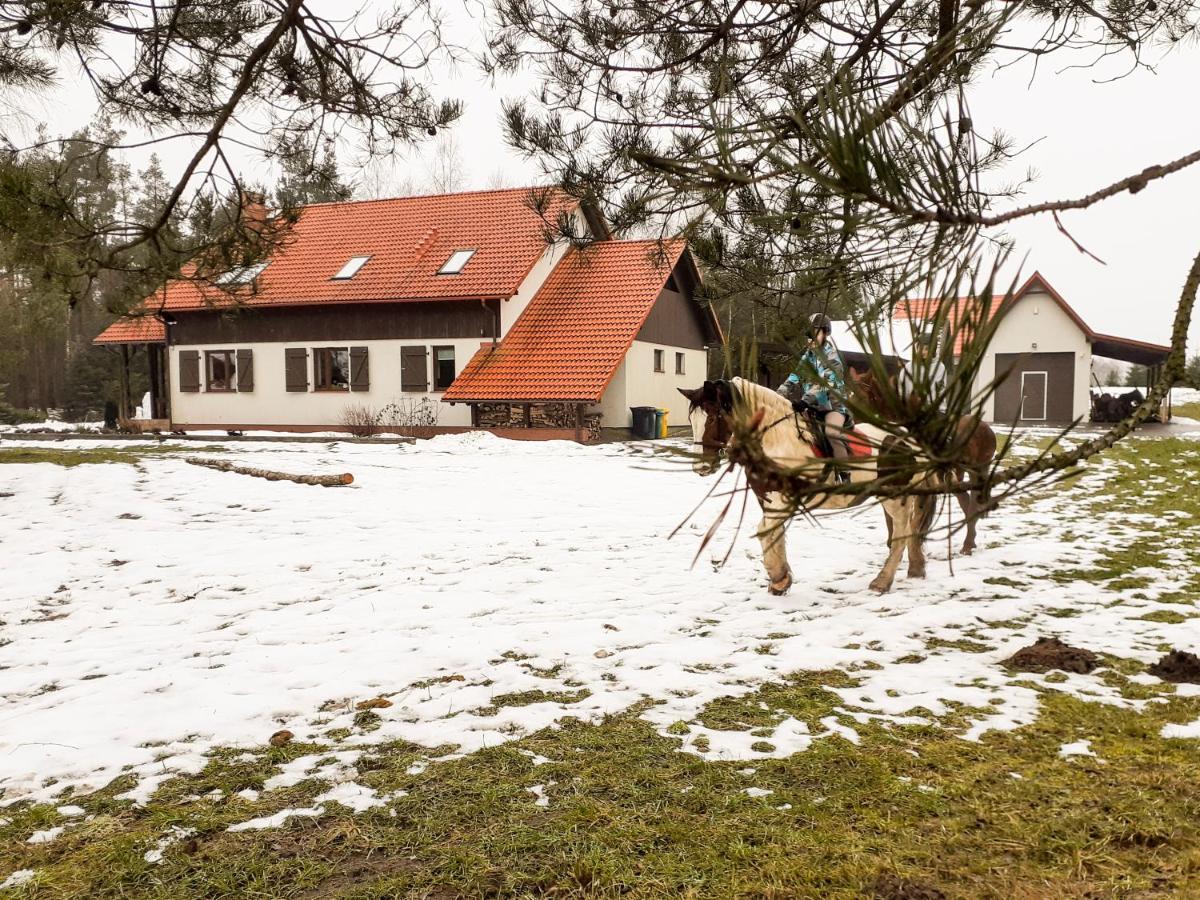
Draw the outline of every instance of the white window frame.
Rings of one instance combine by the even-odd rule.
[[[333,275],[331,280],[348,280],[356,276],[372,257],[369,255],[352,256],[335,275]]]
[[[460,274],[476,252],[478,248],[461,248],[454,251],[438,271],[437,275],[453,275]]]
[[[1049,387],[1048,371],[1026,371],[1021,373],[1021,391],[1019,413],[1020,421],[1045,421],[1047,412]],[[1028,376],[1040,376],[1043,380],[1043,395],[1042,414],[1038,416],[1027,416],[1025,406],[1026,398],[1025,383]]]
[[[665,349],[661,348],[654,348],[652,354],[652,368],[653,374],[666,374],[665,359]]]
[[[677,350],[675,353],[675,375],[686,375],[686,354]]]
[[[221,285],[238,285],[250,283],[262,273],[269,264],[269,260],[252,265],[236,267],[214,278],[211,283]]]

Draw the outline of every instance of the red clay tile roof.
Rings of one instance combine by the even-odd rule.
[[[582,250],[571,250],[558,265],[497,347],[482,346],[442,397],[447,401],[551,401],[598,402],[645,320],[671,272],[686,248],[682,240],[660,245],[658,241],[602,241]]]
[[[95,344],[148,343],[165,343],[165,327],[161,320],[151,316],[128,316],[113,323],[92,341]]]
[[[365,201],[316,204],[300,208],[296,222],[251,288],[237,290],[234,302],[254,306],[349,302],[391,302],[412,300],[511,297],[546,249],[545,227],[578,203],[560,190],[521,188]],[[145,302],[146,308],[175,310],[198,309],[232,302],[225,290],[178,280]],[[459,275],[436,274],[455,250],[476,249]],[[340,281],[332,277],[354,256],[371,256],[354,277]],[[534,193],[546,199],[544,216],[530,207]]]
[[[961,355],[969,329],[958,324],[966,320],[967,316],[978,317],[979,310],[974,297],[957,297],[955,298],[917,298],[907,299],[897,306],[893,315],[894,319],[923,321],[933,319],[938,315],[942,303],[952,304],[946,312],[946,324],[955,337],[954,355]],[[993,296],[986,314],[987,321],[994,317],[1005,299],[1001,296]]]

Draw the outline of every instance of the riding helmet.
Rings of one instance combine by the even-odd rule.
[[[828,315],[821,313],[815,313],[810,317],[809,330],[810,335],[815,335],[817,331],[824,330],[827,335],[831,334],[831,320]]]

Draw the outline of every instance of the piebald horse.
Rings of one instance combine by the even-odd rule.
[[[759,409],[764,412],[755,428],[766,456],[783,468],[811,473],[813,481],[824,481],[832,476],[826,470],[828,461],[816,452],[817,442],[808,421],[794,412],[791,402],[774,391],[736,376],[728,381],[706,381],[700,388],[679,391],[688,399],[693,448],[696,453],[695,471],[709,475],[719,467],[719,455],[728,443],[732,432],[731,421],[734,416],[746,416],[749,423]],[[882,498],[882,506],[894,525],[889,530],[889,552],[885,565],[869,586],[880,594],[890,590],[906,547],[909,559],[909,578],[925,577],[925,558],[922,543],[926,514],[933,499],[920,496]],[[760,541],[771,594],[786,594],[794,580],[786,555],[785,527],[793,512],[782,493],[751,486],[764,513],[756,534]],[[850,470],[852,482],[867,482],[887,473],[891,453],[898,461],[905,452],[890,435],[869,425],[859,425],[855,431],[876,450],[869,455],[853,457]],[[848,507],[854,498],[851,494],[820,495],[807,509],[831,510]],[[913,481],[924,481],[926,476],[919,476]]]

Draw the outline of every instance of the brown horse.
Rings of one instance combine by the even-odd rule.
[[[696,457],[695,470],[708,475],[720,465],[720,453],[726,448],[732,433],[731,420],[740,415],[752,426],[766,456],[780,467],[806,475],[815,484],[829,483],[828,461],[816,452],[817,441],[806,419],[795,415],[790,402],[773,391],[738,377],[727,381],[708,381],[695,390],[679,390],[689,401],[689,414]],[[922,525],[930,500],[923,496],[881,498],[889,524],[887,561],[870,586],[881,594],[891,588],[899,563],[907,549],[910,579],[925,576]],[[781,493],[750,483],[764,513],[756,535],[760,541],[771,594],[784,594],[794,582],[786,554],[785,527],[795,510]],[[907,468],[902,458],[911,452],[898,440],[869,425],[859,427],[858,432],[877,452],[854,457],[849,467],[852,482],[867,482]],[[855,500],[850,494],[823,494],[805,508],[824,510],[844,508]],[[931,478],[921,474],[912,483],[931,484]]]
[[[957,420],[950,444],[958,450],[960,464],[945,476],[950,485],[978,483],[979,476],[994,460],[997,448],[996,434],[979,416],[963,415]],[[874,374],[869,371],[860,375],[851,368],[849,383],[858,402],[884,419],[895,421],[906,415],[914,415],[920,408],[921,398],[915,394],[904,397],[898,395],[895,377],[889,377],[886,391],[878,382]],[[966,533],[960,553],[971,556],[976,547],[976,521],[986,514],[980,489],[975,488],[968,491],[955,492],[965,518]],[[892,409],[896,401],[902,405],[899,411]],[[930,515],[935,511],[931,504]]]

